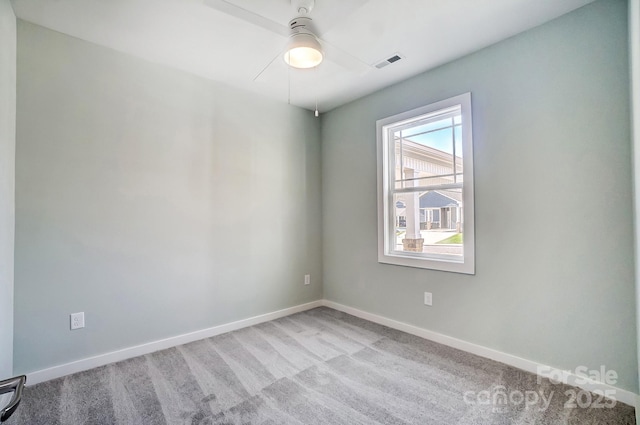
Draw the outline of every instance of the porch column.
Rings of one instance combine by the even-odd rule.
[[[406,233],[403,241],[403,251],[422,252],[423,248],[424,240],[421,235],[420,230],[419,196],[419,195],[416,191],[412,193],[406,193],[404,198],[406,207]],[[414,178],[416,174],[413,169],[405,168],[404,179],[410,179]],[[409,180],[405,185],[411,187],[415,186],[415,181]]]

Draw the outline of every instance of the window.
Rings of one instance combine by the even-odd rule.
[[[377,121],[378,145],[378,244],[378,262],[407,266],[471,274],[475,273],[474,259],[473,158],[472,132],[471,95],[468,93]]]

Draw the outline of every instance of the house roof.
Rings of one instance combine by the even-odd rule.
[[[462,192],[442,190],[432,190],[424,193],[420,195],[420,208],[440,208],[450,206],[460,206],[462,203]]]

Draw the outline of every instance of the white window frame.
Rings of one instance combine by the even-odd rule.
[[[395,115],[377,121],[378,217],[378,261],[381,263],[468,274],[475,274],[475,242],[474,209],[473,154],[471,92],[454,97]],[[464,224],[463,253],[461,257],[447,256],[399,251],[392,249],[396,244],[393,207],[393,191],[389,190],[395,179],[395,163],[390,166],[389,161],[392,155],[390,149],[395,149],[395,145],[389,142],[390,129],[408,124],[434,112],[460,105],[462,120],[463,180],[462,197],[464,208],[463,216]]]

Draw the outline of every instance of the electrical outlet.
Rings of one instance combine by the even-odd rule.
[[[308,274],[304,276],[304,283],[305,285],[309,285],[311,283],[310,280],[310,275]]]
[[[425,292],[424,295],[424,304],[428,306],[432,306],[432,293],[428,292]]]
[[[74,313],[70,315],[71,329],[72,330],[83,328],[85,327],[84,312],[80,312],[78,313]]]

